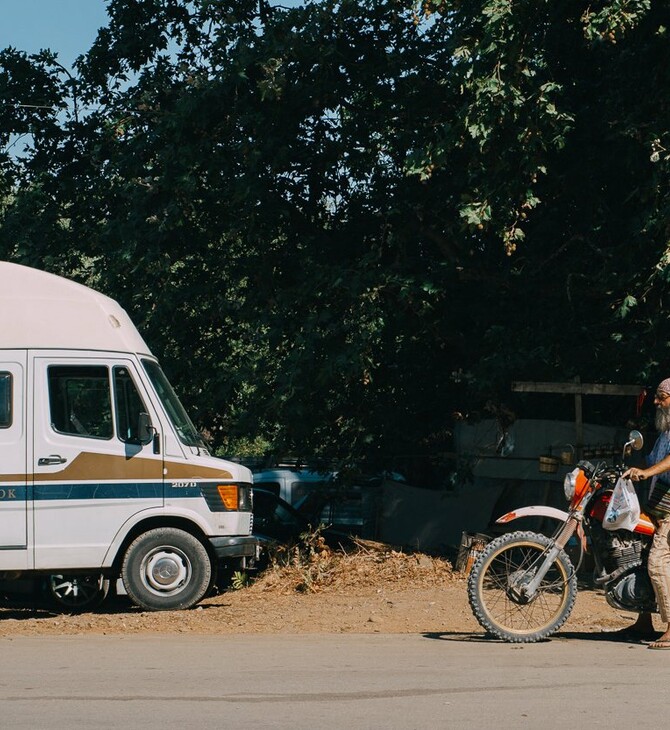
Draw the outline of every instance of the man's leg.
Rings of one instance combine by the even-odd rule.
[[[655,641],[650,644],[650,648],[658,649],[665,648],[670,648],[670,517],[658,522],[657,528],[652,547],[649,554],[648,565],[648,571],[655,593],[661,619],[666,628],[663,634]]]
[[[647,613],[640,613],[633,624],[621,630],[622,635],[627,634],[634,636],[638,635],[642,638],[653,638],[657,633],[654,628],[651,613],[645,612]]]

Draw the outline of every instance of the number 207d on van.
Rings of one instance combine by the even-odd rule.
[[[154,357],[123,309],[112,299],[67,279],[12,263],[0,262],[0,578],[53,575],[81,576],[82,585],[88,580],[107,582],[121,578],[129,598],[148,611],[190,608],[205,595],[214,582],[218,561],[255,556],[256,542],[252,535],[252,475],[247,468],[211,456]]]

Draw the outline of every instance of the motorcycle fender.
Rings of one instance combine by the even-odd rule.
[[[495,521],[498,523],[506,523],[524,517],[546,517],[558,520],[560,522],[566,522],[569,516],[568,512],[555,508],[542,505],[535,505],[520,508],[504,514]],[[583,550],[587,550],[586,537],[582,525],[578,523],[577,532]]]
[[[498,523],[506,523],[522,517],[536,517],[541,516],[556,519],[562,522],[566,522],[569,516],[567,512],[552,507],[540,505],[522,507],[504,514],[495,521]]]

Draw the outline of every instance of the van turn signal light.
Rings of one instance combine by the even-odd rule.
[[[218,485],[217,488],[218,493],[225,508],[230,511],[234,511],[238,509],[238,486],[234,484],[228,484],[224,485]]]

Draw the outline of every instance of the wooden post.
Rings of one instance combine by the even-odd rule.
[[[584,444],[583,435],[582,395],[582,392],[575,392],[575,420],[576,442],[575,446],[577,460],[581,459]],[[579,376],[575,376],[575,383],[581,386],[580,378]]]

